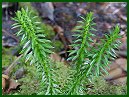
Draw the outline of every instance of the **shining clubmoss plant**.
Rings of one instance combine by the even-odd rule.
[[[94,36],[96,36],[91,32],[96,31],[92,26],[97,24],[93,23],[93,14],[91,11],[90,14],[89,12],[85,18],[81,17],[82,19],[82,21],[79,21],[80,25],[76,27],[76,32],[78,32],[78,34],[72,35],[77,38],[71,46],[73,47],[73,50],[70,50],[69,56],[68,60],[72,60],[72,61],[76,68],[76,72],[71,79],[70,85],[68,86],[67,87],[68,91],[67,89],[69,95],[78,94],[83,94],[84,89],[84,85],[83,83],[87,80],[94,77],[95,76],[99,76],[101,75],[103,71],[107,74],[108,74],[106,67],[108,67],[109,61],[111,59],[112,59],[116,58],[116,54],[114,49],[118,48],[119,44],[119,41],[116,39],[120,38],[119,33],[119,28],[117,25],[113,31],[111,31],[110,35],[105,35],[106,39],[100,39],[103,41],[101,41],[102,43],[97,45],[97,48],[94,47],[90,44],[94,42],[91,37]]]
[[[21,36],[21,41],[20,43],[23,47],[21,53],[25,59],[26,63],[28,61],[30,61],[30,65],[33,64],[37,69],[37,71],[42,73],[42,79],[41,84],[42,82],[42,92],[40,92],[40,94],[51,95],[57,94],[57,92],[59,92],[57,83],[53,76],[55,76],[53,72],[54,72],[52,68],[51,69],[51,64],[49,56],[49,54],[54,53],[50,50],[54,47],[51,46],[51,41],[46,39],[44,34],[43,33],[44,31],[38,26],[40,22],[34,21],[36,20],[36,16],[34,17],[31,16],[31,10],[30,12],[27,8],[25,11],[22,7],[21,11],[17,11],[16,13],[16,17],[12,19],[16,22],[13,26],[13,28],[17,28],[21,29],[17,32],[17,36]],[[39,76],[38,74],[37,76]]]
[[[60,94],[67,95],[81,95],[86,94],[85,91],[85,83],[87,82],[95,76],[99,76],[103,74],[103,70],[106,74],[108,73],[105,67],[108,67],[109,61],[110,59],[114,59],[116,56],[115,50],[114,49],[118,48],[119,44],[118,40],[116,39],[120,38],[119,33],[119,28],[120,27],[116,26],[113,31],[111,31],[110,35],[105,35],[106,39],[102,39],[102,43],[98,44],[94,47],[90,44],[94,43],[94,42],[91,37],[96,36],[91,32],[96,31],[93,27],[95,24],[93,21],[93,14],[92,12],[88,13],[86,17],[81,17],[83,21],[79,21],[80,25],[76,27],[76,31],[78,34],[73,35],[76,39],[71,46],[72,46],[73,50],[70,50],[69,56],[68,60],[72,60],[74,66],[76,67],[71,70],[75,71],[73,73],[69,75],[68,80],[66,83],[61,86],[59,86],[59,81],[57,81],[56,76],[60,74],[56,74],[55,70],[52,65],[53,64],[49,57],[49,54],[54,53],[50,50],[54,47],[51,46],[51,41],[46,39],[44,30],[42,30],[39,26],[39,22],[35,21],[36,17],[31,17],[31,12],[22,8],[21,11],[17,11],[16,13],[16,17],[12,19],[16,22],[13,26],[13,28],[17,28],[21,29],[17,32],[17,36],[21,36],[21,40],[20,45],[23,47],[21,53],[25,59],[25,62],[29,61],[31,66],[31,64],[35,65],[36,68],[39,73],[37,73],[37,76],[41,76],[42,77],[41,84],[41,89],[38,94],[47,95],[56,95]]]

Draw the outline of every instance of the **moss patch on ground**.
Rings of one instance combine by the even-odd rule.
[[[127,93],[127,85],[113,85],[107,82],[102,78],[104,77],[101,77],[93,79],[93,81],[90,85],[89,83],[89,87],[91,84],[92,88],[87,88],[86,94],[91,95],[126,95]]]
[[[21,85],[20,89],[12,92],[8,95],[36,95],[40,92],[41,88],[40,83],[41,79],[42,78],[38,76],[38,73],[36,73],[36,69],[34,65],[29,65],[29,63],[26,63],[22,60],[20,60],[19,63],[21,65],[16,65],[16,67],[12,70],[11,77],[15,79],[14,74],[19,68],[24,67],[26,71],[23,78],[19,79],[18,80],[19,83],[21,83]],[[118,85],[112,85],[108,83],[101,77],[93,79],[92,83],[88,82],[86,85],[85,90],[86,88],[85,94],[88,95],[126,95],[127,93],[127,86],[125,85],[122,86]],[[71,70],[71,68],[63,63],[61,62],[53,62],[52,60],[53,67],[55,71],[56,74],[58,74],[58,77],[55,78],[58,80],[60,88],[64,88],[65,84],[67,83],[70,76],[74,71],[75,70]],[[15,56],[11,56],[7,54],[3,54],[2,57],[2,67],[4,66],[8,66],[16,58]],[[86,86],[91,86],[93,87],[88,87]]]

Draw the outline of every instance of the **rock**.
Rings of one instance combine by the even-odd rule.
[[[125,31],[120,31],[120,34],[121,36],[125,34]]]
[[[120,15],[120,18],[125,21],[127,21],[127,17],[122,15]]]
[[[82,14],[86,14],[88,12],[83,8],[79,8],[77,11],[77,15],[80,16]]]
[[[123,24],[122,24],[119,26],[123,29],[126,29],[127,27],[127,25]]]
[[[2,8],[7,8],[13,6],[13,3],[7,2],[2,2]]]
[[[16,79],[19,79],[23,77],[25,73],[25,69],[23,67],[19,69],[15,72],[14,76],[15,74]]]
[[[41,3],[42,15],[44,17],[46,17],[53,21],[54,20],[53,11],[54,13],[54,8],[52,2],[47,2],[45,3]]]
[[[55,17],[54,18],[56,23],[60,26],[65,30],[69,30],[69,31],[76,25],[77,17],[76,11],[73,10],[67,7],[61,7],[59,8],[55,8],[54,15]]]

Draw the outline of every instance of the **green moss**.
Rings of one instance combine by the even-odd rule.
[[[55,47],[54,51],[56,52],[60,52],[60,50],[64,48],[64,46],[62,42],[58,40],[55,40],[53,43],[54,48]]]
[[[30,66],[28,61],[28,63],[25,63],[23,59],[22,59],[17,62],[20,64],[16,65],[16,66],[12,71],[10,75],[11,77],[11,78],[15,79],[15,76],[14,75],[17,70],[22,67],[25,68],[26,71],[23,78],[19,79],[18,78],[18,82],[21,84],[20,90],[14,91],[9,94],[10,95],[36,95],[40,92],[41,88],[40,85],[41,77],[37,76],[36,69],[34,65],[34,64]],[[53,67],[52,67],[55,71],[56,74],[58,74],[58,76],[55,76],[59,83],[60,88],[63,88],[66,82],[68,82],[69,74],[71,74],[73,71],[67,66],[63,64],[65,63],[60,62],[56,62],[52,61]],[[2,60],[2,67],[7,66],[8,66],[18,57],[14,56],[13,56],[7,53],[7,52],[11,52],[10,50],[12,49],[3,49]]]
[[[2,67],[6,67],[10,65],[14,60],[16,57],[11,55],[2,54]]]
[[[41,79],[38,75],[37,77],[36,69],[33,64],[32,66],[31,64],[31,67],[28,63],[26,66],[24,64],[24,69],[25,67],[27,71],[24,77],[18,80],[19,84],[20,82],[21,84],[20,90],[16,91],[13,92],[8,95],[36,95],[40,92],[41,88],[40,83],[41,80],[39,79]],[[74,70],[69,69],[71,68],[65,65],[63,64],[65,63],[59,62],[53,62],[52,60],[53,67],[52,67],[55,71],[56,74],[58,74],[58,76],[56,76],[56,80],[57,79],[59,83],[58,83],[61,89],[62,88],[63,88],[66,82],[67,84],[69,76],[73,71]]]
[[[91,95],[126,95],[127,93],[127,86],[125,85],[112,85],[104,80],[102,77],[98,77],[100,78],[95,78],[92,83],[92,84],[89,84],[90,87],[90,85],[93,87],[91,88],[86,87],[87,91],[86,90],[86,94]]]
[[[19,92],[18,90],[19,94],[24,95],[34,95],[38,93],[39,92],[39,88],[40,86],[39,85],[40,81],[39,83],[40,80],[38,76],[36,74],[38,73],[35,73],[36,69],[34,66],[27,65],[26,67],[27,73],[26,71],[25,77],[22,78],[18,80],[21,84],[22,82],[22,87],[21,85]]]
[[[55,32],[54,32],[52,27],[46,24],[42,23],[41,28],[43,29],[47,39],[52,40],[53,40],[54,36],[55,36]]]
[[[32,15],[37,16],[39,15],[38,11],[31,5],[31,2],[19,2],[19,7],[22,8],[29,8],[27,9],[32,11]]]
[[[18,68],[23,67],[26,69],[26,72],[23,78],[19,79],[18,82],[22,84],[21,85],[20,90],[16,91],[13,92],[8,95],[37,95],[39,92],[41,88],[40,87],[40,79],[41,79],[38,75],[37,77],[36,69],[33,64],[30,67],[29,63],[25,63],[23,62],[25,61],[21,60],[19,61],[21,65],[19,65],[14,69],[12,73],[12,78],[13,76],[13,75],[16,71]],[[93,82],[91,83],[88,82],[85,88],[86,90],[86,95],[123,95],[127,94],[127,86],[125,85],[120,86],[116,85],[112,85],[108,83],[101,77],[93,79]],[[60,88],[63,88],[66,83],[67,83],[70,76],[74,71],[68,66],[61,62],[53,62],[52,60],[53,67],[55,71],[56,74],[58,74],[58,76],[56,76],[57,81],[58,80]],[[1,56],[3,57],[2,60],[2,64],[3,62],[2,66],[7,66],[12,63],[13,59],[14,61],[16,57],[7,55],[8,54],[5,54]],[[88,86],[93,86],[89,88]]]
[[[39,92],[40,88],[39,89],[40,86],[39,85],[40,81],[39,83],[40,80],[38,76],[35,74],[38,74],[34,72],[36,72],[36,68],[32,65],[31,67],[28,63],[25,67],[25,65],[22,66],[26,69],[26,72],[23,78],[19,79],[18,81],[21,85],[19,90],[15,91],[13,91],[8,95],[35,95]]]
[[[63,87],[67,84],[65,83],[68,83],[70,75],[71,74],[75,71],[73,70],[70,69],[70,66],[64,65],[64,63],[62,62],[53,62],[53,67],[57,75],[58,73],[58,76],[56,76],[56,79],[58,79],[59,85],[61,88],[65,88]]]
[[[12,53],[10,53],[12,48],[7,49],[7,48],[2,47],[2,67],[6,67],[10,65],[14,60],[14,59],[17,57],[10,54]]]

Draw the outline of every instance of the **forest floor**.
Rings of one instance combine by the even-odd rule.
[[[53,2],[37,3],[34,2],[30,3],[2,3],[2,33],[2,68],[3,70],[7,68],[19,55],[19,53],[20,47],[18,46],[19,42],[19,38],[15,36],[15,34],[17,30],[13,30],[12,31],[11,26],[14,22],[11,18],[15,16],[14,12],[18,10],[20,7],[24,7],[27,6],[31,8],[33,7],[36,11],[35,11],[40,17],[45,25],[47,25],[46,29],[51,29],[49,30],[48,31],[48,37],[55,45],[57,49],[55,50],[55,54],[54,54],[50,56],[54,59],[52,60],[63,62],[66,66],[70,64],[66,61],[68,55],[67,51],[70,49],[69,46],[74,40],[72,36],[74,27],[77,25],[77,21],[80,20],[79,16],[85,16],[89,11],[93,12],[95,17],[94,22],[98,25],[94,27],[98,30],[95,32],[96,36],[94,40],[97,42],[101,37],[102,39],[104,34],[108,34],[111,29],[117,24],[120,26],[120,33],[122,36],[121,40],[122,44],[117,52],[118,55],[116,60],[111,63],[110,66],[109,75],[105,77],[106,81],[110,82],[114,84],[126,84],[127,80],[127,3],[121,2],[122,3],[115,2],[117,3],[100,3],[80,2],[82,3],[76,2],[68,2],[70,3],[62,2],[64,3],[58,2]],[[13,78],[14,79],[21,80],[21,83],[22,82],[25,75],[25,72],[29,72],[24,70],[24,68],[19,65],[18,67],[14,69],[12,74]],[[35,80],[35,81],[31,83],[36,83],[36,78],[33,79]],[[38,84],[35,84],[35,88],[36,86]],[[22,87],[26,90],[24,86]],[[10,91],[13,88],[11,87]],[[20,75],[18,75],[19,73],[20,71]],[[31,79],[31,77],[27,80]],[[30,94],[32,90],[31,89]],[[27,81],[26,84],[28,83]]]

